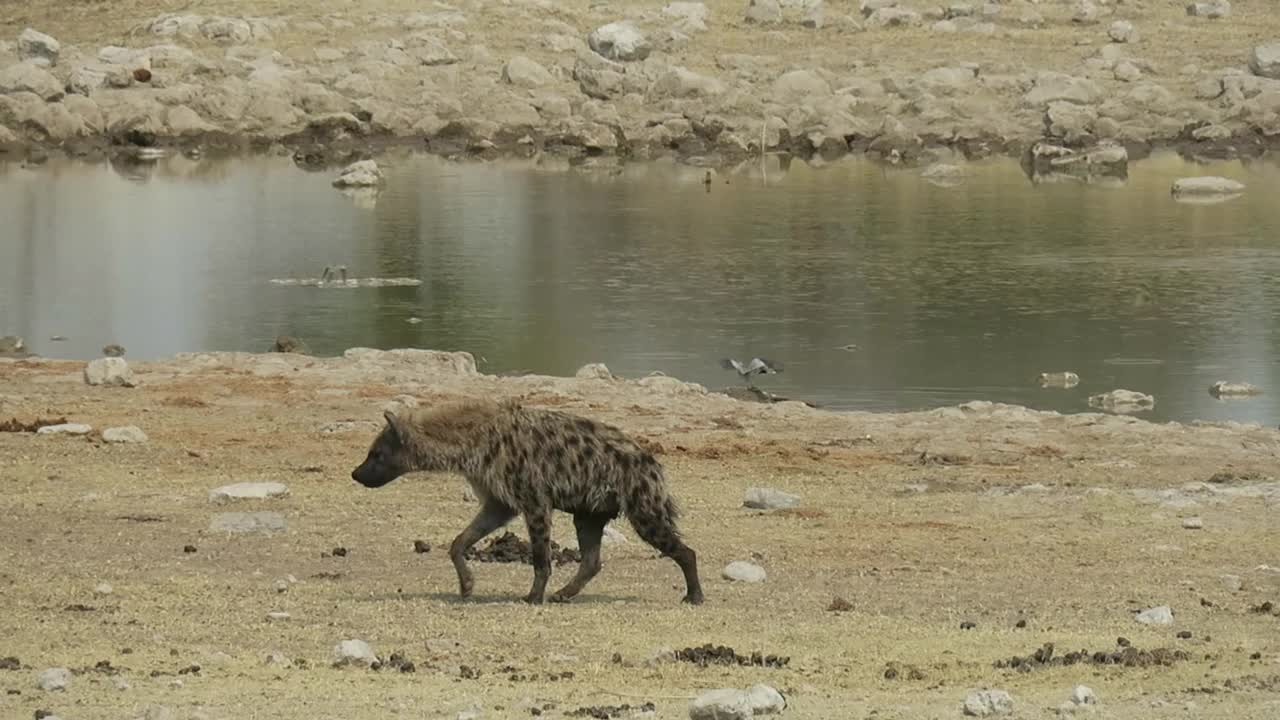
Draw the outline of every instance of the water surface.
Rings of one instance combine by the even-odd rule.
[[[1192,166],[1171,155],[1136,163],[1124,184],[1031,183],[1014,161],[976,163],[960,187],[937,187],[913,172],[854,158],[824,166],[753,162],[703,188],[703,170],[660,163],[566,171],[559,163],[460,164],[409,156],[389,159],[387,186],[372,205],[331,188],[332,172],[306,173],[283,157],[194,162],[177,156],[143,168],[55,161],[33,169],[0,164],[0,334],[21,334],[37,354],[89,359],[108,341],[124,344],[134,359],[195,350],[267,350],[276,334],[295,334],[324,356],[353,346],[461,349],[475,353],[484,372],[521,371],[567,375],[586,362],[604,362],[616,373],[635,377],[655,370],[717,388],[736,381],[717,359],[761,355],[783,362],[784,373],[758,380],[761,387],[839,409],[916,410],[981,398],[1067,412],[1085,410],[1087,395],[1121,387],[1157,396],[1151,419],[1280,422],[1280,287],[1280,166],[1273,161]],[[1197,174],[1221,174],[1249,184],[1245,195],[1217,205],[1184,205],[1169,198],[1172,179]],[[336,289],[271,285],[271,278],[316,277],[325,265],[345,264],[353,275],[421,278],[419,287]],[[1255,400],[1222,402],[1207,395],[1218,379],[1249,381],[1271,391]],[[1075,370],[1083,381],[1073,390],[1043,390],[1033,382],[1038,372]]]

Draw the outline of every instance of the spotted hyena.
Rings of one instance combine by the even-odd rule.
[[[624,514],[641,538],[680,565],[688,589],[683,601],[697,605],[703,601],[694,551],[683,543],[676,527],[677,507],[666,489],[663,469],[655,459],[615,427],[566,413],[520,407],[516,402],[466,401],[407,411],[400,415],[385,413],[387,425],[373,442],[366,459],[351,474],[364,487],[378,488],[413,470],[463,474],[483,505],[481,511],[450,545],[450,556],[456,570],[462,597],[470,596],[475,581],[463,558],[469,548],[523,513],[531,543],[534,580],[526,602],[542,603],[551,571],[550,536],[553,509],[572,513],[582,558],[576,576],[550,598],[554,601],[566,601],[578,594],[601,569],[601,539],[606,523]]]

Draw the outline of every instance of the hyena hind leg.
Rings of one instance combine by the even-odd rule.
[[[697,569],[696,553],[682,542],[672,519],[665,514],[633,514],[630,519],[634,528],[641,539],[675,561],[683,573],[687,590],[682,602],[696,605],[701,604],[704,600]]]
[[[472,521],[452,542],[449,553],[458,576],[460,595],[465,598],[470,596],[474,587],[474,578],[465,561],[465,555],[468,550],[483,538],[510,522],[515,516],[517,512],[490,498]]]
[[[581,592],[588,582],[598,574],[602,566],[601,549],[603,530],[613,516],[608,514],[580,512],[574,514],[574,520],[581,558],[578,571],[574,578],[551,597],[552,602],[566,602]]]

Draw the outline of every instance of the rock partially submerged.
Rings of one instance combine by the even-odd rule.
[[[1087,403],[1092,407],[1116,413],[1132,413],[1154,409],[1155,401],[1153,396],[1139,392],[1122,389],[1117,389],[1109,392],[1090,396]]]
[[[1220,398],[1229,397],[1248,397],[1262,394],[1262,389],[1252,384],[1245,382],[1237,382],[1219,381],[1210,386],[1209,392],[1212,396]]]
[[[1212,198],[1226,196],[1234,196],[1243,193],[1246,187],[1243,183],[1228,178],[1216,176],[1203,176],[1199,177],[1184,178],[1177,180],[1172,184],[1171,193],[1175,198]]]
[[[1042,373],[1037,377],[1037,381],[1040,386],[1046,388],[1055,388],[1068,389],[1076,387],[1080,381],[1078,374],[1070,371],[1062,371],[1060,372],[1046,372]]]
[[[340,188],[353,187],[375,187],[381,184],[384,179],[383,173],[375,161],[371,160],[362,160],[349,165],[342,170],[338,177],[334,179],[333,185]]]

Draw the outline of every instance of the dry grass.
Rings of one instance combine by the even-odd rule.
[[[133,391],[87,390],[65,369],[9,371],[0,372],[5,417],[53,412],[98,426],[141,424],[152,440],[143,446],[112,446],[76,439],[0,433],[0,601],[0,656],[15,655],[32,670],[0,671],[0,709],[0,717],[30,717],[38,708],[85,720],[130,717],[148,702],[172,706],[181,717],[244,718],[451,717],[475,702],[491,717],[527,717],[522,702],[553,703],[553,718],[579,707],[655,701],[660,719],[685,717],[683,697],[711,687],[768,683],[785,690],[792,704],[785,717],[951,717],[969,688],[996,685],[1012,692],[1027,718],[1046,715],[1078,681],[1092,685],[1114,717],[1181,717],[1190,699],[1204,718],[1273,718],[1264,686],[1280,675],[1277,619],[1247,610],[1277,592],[1251,569],[1275,558],[1274,509],[1256,502],[1202,509],[1206,530],[1182,531],[1174,511],[1155,511],[1123,495],[1086,495],[1085,486],[1108,481],[1050,457],[1030,458],[993,479],[1003,485],[1043,483],[1067,490],[991,496],[992,467],[915,467],[911,457],[867,452],[858,466],[807,455],[808,443],[756,428],[753,438],[724,439],[733,450],[716,459],[697,451],[662,456],[685,512],[684,529],[699,554],[709,602],[698,609],[679,605],[682,584],[675,565],[636,541],[606,548],[605,570],[575,604],[529,607],[517,602],[532,578],[528,567],[476,563],[477,598],[460,602],[444,548],[474,512],[457,478],[418,475],[373,492],[347,479],[370,439],[363,434],[320,435],[314,428],[333,419],[377,417],[377,405],[358,385],[297,408],[277,402],[283,394],[314,394],[314,384],[212,373],[146,382]],[[1118,635],[1143,648],[1170,647],[1191,651],[1191,661],[1157,668],[1073,667],[1022,674],[993,669],[991,662],[1054,642],[1059,649],[1112,649]],[[710,643],[791,656],[787,669],[642,664],[655,649]],[[337,640],[365,638],[384,656],[400,650],[418,665],[415,674],[330,669],[326,663]],[[276,536],[230,536],[207,531],[212,513],[246,509],[282,512],[290,529]],[[224,482],[273,480],[289,484],[289,498],[241,507],[212,507],[205,493]],[[34,672],[47,666],[91,667],[103,659],[120,668],[131,689],[120,692],[103,673],[82,673],[64,695],[34,691]],[[740,508],[744,489],[772,485],[804,497],[800,510],[771,514]],[[719,578],[728,561],[754,558],[770,573],[761,585],[733,585]],[[1131,609],[1164,602],[1175,608],[1175,626],[1151,629],[1132,622]],[[1176,470],[1143,470],[1116,486],[1167,487],[1186,481]],[[1225,571],[1246,577],[1246,591],[1232,594],[1217,579]],[[306,669],[265,665],[272,651],[309,663]],[[556,541],[572,537],[568,517],[557,517]],[[886,664],[922,670],[887,680]],[[274,583],[292,574],[298,581],[279,594]],[[412,552],[418,538],[436,548],[426,555]],[[929,483],[928,492],[903,492],[907,483]],[[655,439],[672,448],[682,436],[658,434]],[[110,596],[92,594],[101,581],[115,586]],[[267,621],[271,610],[291,613],[288,621]],[[828,613],[835,596],[849,609]],[[711,448],[721,429],[698,440]],[[207,406],[170,400],[198,396]],[[173,675],[194,663],[200,673]],[[553,585],[573,571],[557,569]]]

